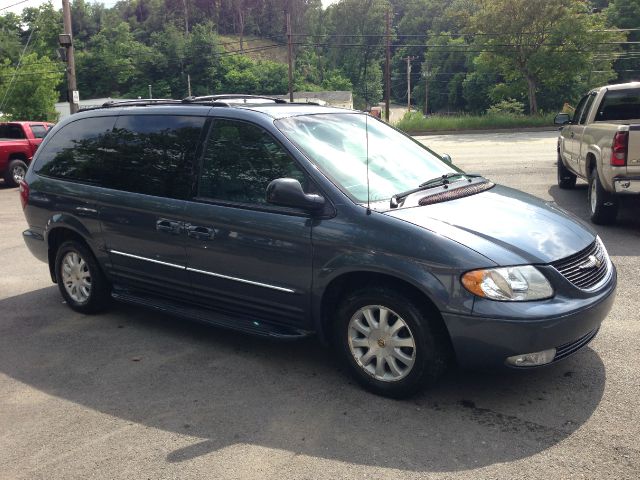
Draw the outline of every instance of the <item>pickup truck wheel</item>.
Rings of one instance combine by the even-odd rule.
[[[588,198],[590,207],[591,221],[595,224],[604,225],[611,224],[615,222],[618,210],[618,202],[615,195],[605,190],[599,179],[598,173],[595,167],[591,172],[589,179],[589,183]]]
[[[357,290],[347,296],[338,308],[334,332],[336,348],[353,377],[366,389],[380,395],[395,398],[402,398],[412,395],[434,381],[443,373],[447,366],[446,341],[438,334],[433,317],[440,313],[424,308],[401,293],[385,287],[369,287]]]
[[[62,244],[58,249],[55,260],[55,272],[58,286],[61,294],[69,307],[81,313],[96,313],[104,309],[108,303],[110,296],[110,287],[95,258],[87,246],[78,241],[70,240]]]
[[[26,174],[28,168],[26,163],[21,160],[15,159],[17,160],[11,160],[9,164],[6,172],[4,178],[6,184],[11,187],[17,187]]]
[[[577,177],[564,165],[560,154],[558,154],[557,165],[557,181],[559,188],[564,189],[571,189],[575,187]]]

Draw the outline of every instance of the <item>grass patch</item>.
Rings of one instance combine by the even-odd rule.
[[[455,130],[512,129],[527,127],[541,127],[545,126],[552,127],[553,123],[554,114],[527,116],[529,115],[497,114],[474,115],[442,116],[433,115],[425,118],[420,112],[408,112],[396,125],[396,127],[408,133]]]

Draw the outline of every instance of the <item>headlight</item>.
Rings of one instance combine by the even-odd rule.
[[[465,273],[460,280],[465,288],[475,295],[493,300],[508,301],[524,301],[545,299],[553,296],[553,289],[544,275],[532,265],[519,266],[476,270]]]

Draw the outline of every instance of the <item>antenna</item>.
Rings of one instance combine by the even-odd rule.
[[[369,171],[369,150],[368,127],[368,113],[365,113],[365,124],[366,146],[366,164],[367,186],[367,209],[366,211],[367,215],[371,215],[370,202],[370,194]]]

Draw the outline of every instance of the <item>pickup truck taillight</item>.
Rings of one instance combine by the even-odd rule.
[[[610,163],[613,166],[625,166],[627,162],[628,140],[628,132],[624,131],[620,131],[615,134],[613,141]]]
[[[29,187],[27,183],[23,180],[22,179],[19,183],[19,187],[20,197],[23,210],[26,206],[28,202],[29,196]]]

